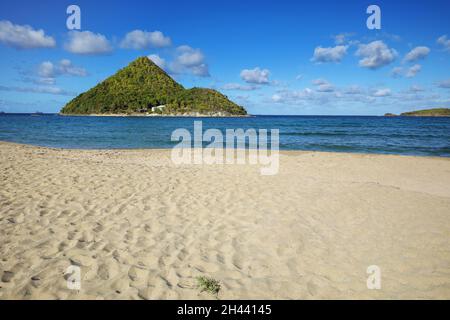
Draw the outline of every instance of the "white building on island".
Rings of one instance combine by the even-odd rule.
[[[159,105],[161,106],[152,107],[151,110],[153,112],[158,111],[156,110],[162,111],[163,111],[163,110],[165,107],[165,105]]]

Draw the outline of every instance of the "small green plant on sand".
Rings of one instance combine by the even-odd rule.
[[[219,281],[216,280],[212,278],[208,278],[203,276],[199,276],[201,277],[197,277],[198,287],[199,288],[201,292],[207,292],[217,297],[219,292],[221,288]]]

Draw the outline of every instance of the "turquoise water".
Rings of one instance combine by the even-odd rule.
[[[450,118],[437,118],[342,116],[260,116],[245,118],[202,118],[168,117],[78,117],[52,115],[0,114],[0,140],[42,146],[62,148],[94,149],[159,148],[170,148],[178,143],[170,140],[172,131],[178,128],[187,128],[192,134],[194,120],[202,120],[204,129],[216,128],[225,133],[225,129],[247,128],[264,129],[280,129],[280,150],[305,150],[394,154],[441,156],[450,157]]]

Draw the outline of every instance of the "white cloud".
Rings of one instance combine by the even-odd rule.
[[[416,93],[426,91],[423,88],[417,85],[412,85],[408,90],[409,93]]]
[[[269,83],[269,79],[270,71],[267,69],[261,69],[257,67],[253,69],[245,69],[241,71],[240,75],[243,80],[248,83],[261,84],[267,84]]]
[[[112,47],[108,39],[104,35],[98,34],[93,33],[89,31],[70,31],[69,34],[69,39],[64,46],[66,50],[72,53],[76,54],[89,55],[93,55],[106,54],[112,52]]]
[[[311,82],[316,86],[316,90],[319,92],[334,92],[334,86],[326,80],[324,79],[316,79]]]
[[[289,86],[289,83],[285,81],[279,80],[272,80],[274,81],[270,81],[270,85],[277,87],[284,87],[284,88]]]
[[[440,88],[450,89],[450,79],[446,79],[448,80],[445,80],[437,82],[437,86]]]
[[[61,74],[61,75],[65,74],[74,76],[78,76],[83,77],[87,75],[87,71],[83,68],[74,66],[70,60],[66,59],[61,59],[63,60],[60,60],[58,65],[57,68],[57,74]]]
[[[398,42],[402,40],[402,39],[399,35],[390,33],[389,33],[384,32],[379,35],[380,36],[391,41],[393,41]]]
[[[312,80],[312,84],[316,85],[320,85],[327,84],[328,82],[327,80],[320,78],[318,79],[316,79]]]
[[[198,65],[202,64],[205,58],[203,53],[198,49],[194,49],[188,46],[184,45],[185,46],[181,46],[177,49],[180,54],[177,59],[177,61],[181,64],[186,67],[198,66]]]
[[[346,106],[357,103],[376,103],[378,97],[386,97],[391,95],[391,90],[386,88],[384,89],[372,90],[370,91],[357,85],[352,85],[352,86],[339,90],[335,88],[331,91],[321,91],[308,88],[301,90],[291,90],[287,89],[278,91],[270,98],[271,102],[283,104],[287,104],[307,106],[316,105],[331,105],[335,107],[340,105],[342,106]],[[323,79],[318,79],[312,82],[316,86],[326,85],[331,83]]]
[[[345,43],[346,41],[346,35],[344,34],[339,34],[334,36],[335,42],[337,45],[341,45]]]
[[[54,65],[50,61],[46,61],[41,63],[38,69],[38,75],[41,77],[46,78],[50,78],[54,77]]]
[[[223,91],[224,90],[235,90],[246,91],[250,91],[258,89],[259,87],[255,85],[244,85],[236,83],[228,83],[222,86]]]
[[[416,76],[421,70],[421,65],[417,64],[414,65],[408,69],[407,74],[406,72],[406,77],[411,78]]]
[[[363,93],[362,89],[358,86],[356,85],[352,85],[343,91],[344,94],[352,95],[361,94]]]
[[[61,59],[57,64],[47,61],[41,63],[38,68],[38,75],[43,79],[48,79],[43,81],[44,83],[47,81],[51,82],[50,79],[54,78],[61,75],[65,75],[78,76],[83,77],[87,75],[87,71],[83,68],[74,66],[70,60],[66,59]]]
[[[320,92],[334,92],[334,86],[330,84],[322,84],[324,85],[319,85],[316,90]]]
[[[56,46],[56,42],[51,36],[47,36],[43,29],[35,30],[31,26],[25,25],[16,25],[6,20],[2,20],[0,23],[0,42],[11,47],[18,49],[46,48],[52,48]]]
[[[339,46],[331,47],[327,47],[325,48],[320,46],[315,48],[313,57],[311,60],[318,63],[337,62],[341,62],[343,58],[346,54],[347,52],[348,46],[338,45]]]
[[[356,55],[362,58],[359,62],[359,66],[371,69],[377,69],[389,64],[395,60],[398,54],[395,49],[389,48],[382,40],[378,40],[372,42],[368,44],[364,44],[360,45],[356,53]]]
[[[437,39],[437,43],[444,47],[444,50],[449,51],[450,51],[450,39],[447,38],[447,35],[443,35]]]
[[[382,88],[384,89],[379,89],[375,90],[372,94],[373,97],[383,97],[390,96],[391,94],[391,90],[388,88]]]
[[[162,47],[167,47],[171,45],[171,39],[165,36],[162,32],[158,31],[150,32],[139,30],[135,30],[126,34],[125,38],[122,41],[120,45],[123,48],[133,49],[137,50],[150,48],[151,47],[161,48]]]
[[[272,100],[272,101],[276,103],[281,102],[283,101],[283,97],[278,94],[274,94],[274,96],[273,94],[271,98]]]
[[[174,61],[170,64],[170,72],[177,74],[184,73],[191,73],[194,75],[202,77],[210,77],[208,66],[205,61],[206,60],[204,55],[200,49],[195,49],[185,45],[184,45],[177,48],[178,55]]]
[[[341,33],[339,34],[333,36],[333,37],[337,45],[342,45],[348,42],[349,42],[348,39],[349,38],[355,35],[352,33]]]
[[[11,91],[27,93],[39,93],[46,94],[61,95],[74,96],[75,94],[76,93],[68,92],[58,87],[51,86],[29,87],[14,87],[0,86],[0,90],[3,91]]]
[[[331,107],[339,109],[354,106],[359,108],[361,104],[365,105],[378,106],[386,108],[386,104],[400,106],[419,102],[423,105],[436,105],[440,102],[445,101],[437,94],[426,94],[427,90],[415,85],[404,91],[394,92],[389,88],[385,87],[371,88],[361,87],[357,85],[352,86],[340,89],[335,89],[334,93],[326,93],[306,88],[302,90],[288,90],[290,89],[276,91],[273,95],[269,97],[270,102],[283,105],[295,105],[307,108],[311,106],[327,105]],[[316,85],[321,85],[328,82],[322,79],[318,79],[313,83]],[[443,85],[450,89],[450,78]]]
[[[422,46],[420,46],[413,49],[407,54],[406,55],[404,59],[405,62],[414,62],[418,60],[423,59],[428,56],[429,52],[430,54],[430,50],[428,47]]]
[[[208,65],[204,63],[201,64],[197,65],[191,67],[190,69],[193,74],[197,76],[204,77],[210,77]]]
[[[271,101],[275,103],[289,103],[296,104],[300,103],[304,101],[312,100],[317,97],[313,90],[312,91],[310,88],[306,88],[302,90],[282,90],[271,96]]]
[[[34,78],[30,77],[32,78],[24,78],[24,81],[26,81],[34,83],[40,85],[51,85],[55,84],[56,81],[55,78],[51,77],[45,78],[47,77]]]
[[[56,81],[56,77],[68,75],[68,76],[72,76],[83,77],[88,75],[88,72],[84,68],[73,65],[71,61],[67,59],[63,59],[57,62],[45,61],[41,63],[32,70],[24,70],[20,71],[22,81],[39,85],[54,85]]]
[[[394,78],[399,78],[403,76],[403,68],[401,67],[396,67],[391,70],[391,76]]]
[[[152,55],[148,55],[148,58],[152,61],[159,67],[162,69],[165,69],[166,65],[166,63],[165,59],[161,58],[159,55],[155,54],[150,54]]]

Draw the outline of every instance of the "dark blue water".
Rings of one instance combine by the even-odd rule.
[[[193,133],[193,120],[202,120],[204,129],[215,128],[222,130],[239,128],[272,129],[280,129],[280,149],[289,150],[305,150],[372,153],[440,156],[450,157],[450,118],[439,118],[340,116],[259,116],[247,118],[204,118],[162,117],[77,117],[49,115],[0,114],[0,140],[50,147],[86,149],[143,148],[171,148],[178,142],[171,142],[172,131],[178,128],[185,128]]]

